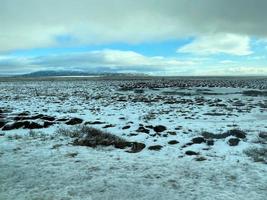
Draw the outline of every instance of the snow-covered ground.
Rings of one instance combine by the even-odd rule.
[[[267,191],[267,176],[266,153],[257,161],[245,153],[248,149],[259,148],[266,149],[266,139],[258,135],[267,133],[267,79],[223,80],[128,80],[62,80],[22,81],[0,81],[0,131],[0,199],[105,199],[250,199],[254,200],[266,199]],[[132,142],[139,142],[147,145],[140,153],[128,153],[124,150],[111,147],[101,147],[93,148],[82,146],[73,146],[70,138],[56,134],[60,128],[72,129],[84,125],[90,126],[104,130]],[[224,136],[231,130],[240,130],[246,137]],[[213,144],[208,144],[209,139],[203,137],[205,131],[223,137],[211,139]],[[229,140],[234,138],[240,141],[233,146],[229,146]],[[70,120],[77,118],[81,120],[73,125],[66,125]],[[153,145],[160,145],[160,150],[149,150]],[[156,131],[155,126],[163,126],[164,130]],[[252,90],[258,92],[251,95],[245,92]],[[206,140],[196,142],[193,138],[201,138]],[[190,156],[188,152],[196,154]],[[25,124],[19,125],[22,120]],[[14,123],[19,127],[15,128]]]

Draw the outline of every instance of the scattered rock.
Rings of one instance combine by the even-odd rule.
[[[182,126],[178,126],[174,129],[177,130],[182,130],[184,128]]]
[[[55,117],[49,116],[44,116],[40,118],[47,121],[55,121]]]
[[[132,146],[131,142],[123,141],[118,141],[120,142],[115,142],[114,144],[115,148],[124,149],[128,147],[131,147]]]
[[[29,111],[26,111],[22,112],[16,115],[19,116],[26,116],[30,115],[30,112]]]
[[[26,121],[26,123],[24,127],[24,129],[38,129],[45,128],[43,126],[35,122],[30,122]]]
[[[253,97],[258,96],[267,96],[267,91],[253,90],[246,90],[248,91],[243,91],[243,95],[250,96],[255,96]]]
[[[136,131],[136,132],[140,132],[149,134],[150,130],[145,128],[146,127],[140,126]]]
[[[150,150],[158,151],[161,150],[163,146],[159,145],[154,145],[147,148]]]
[[[117,125],[109,124],[102,127],[103,128],[111,128],[116,126]]]
[[[185,154],[190,156],[195,155],[199,155],[199,153],[189,150],[185,152]]]
[[[135,89],[134,92],[135,93],[139,94],[144,93],[144,90],[142,89]]]
[[[144,127],[151,129],[155,128],[151,125],[147,125]]]
[[[168,134],[163,134],[162,137],[168,137]]]
[[[178,144],[180,142],[176,140],[170,140],[168,143],[168,144],[173,145]]]
[[[162,125],[158,125],[158,126],[153,127],[154,131],[157,132],[162,132],[168,129],[166,127]]]
[[[213,146],[214,144],[214,140],[212,139],[208,139],[206,142],[208,146]]]
[[[125,125],[127,126],[122,127],[123,130],[128,129],[132,126],[129,125]]]
[[[97,121],[90,122],[89,120],[89,122],[85,122],[85,125],[89,125],[87,124],[92,125],[96,125],[105,124],[105,122]]]
[[[133,142],[132,145],[131,150],[130,150],[126,152],[133,153],[137,153],[143,150],[146,146],[145,144],[136,142]]]
[[[39,119],[45,116],[42,114],[37,114],[39,115],[34,115],[34,116],[27,118],[30,119],[34,120]]]
[[[228,136],[221,134],[215,134],[208,132],[203,132],[202,135],[205,139],[222,139],[228,137]]]
[[[5,121],[1,120],[0,123],[0,128],[1,128],[7,123]]]
[[[67,125],[75,125],[80,124],[84,121],[82,119],[78,118],[73,118],[66,122]]]
[[[190,142],[185,144],[181,147],[184,148],[185,148],[194,144],[193,142]]]
[[[239,144],[240,140],[239,138],[230,138],[228,141],[229,146],[237,146]]]
[[[232,136],[236,136],[235,137],[243,139],[246,138],[246,133],[243,131],[236,129],[231,129],[233,130],[229,130],[227,133]]]
[[[44,128],[47,128],[53,125],[55,123],[50,121],[45,121],[43,125]]]
[[[7,124],[1,129],[3,130],[7,130],[5,131],[17,129],[24,127],[26,125],[25,122],[15,122],[11,124]]]
[[[202,137],[196,137],[192,139],[192,141],[194,144],[198,144],[205,143],[205,139]]]
[[[224,133],[220,134],[215,134],[208,132],[203,132],[202,135],[205,139],[224,139],[230,136],[233,136],[238,138],[242,138],[242,139],[246,138],[246,133],[243,131],[237,129],[233,129],[231,130],[230,130]]]
[[[130,133],[129,136],[137,136],[139,134],[135,133]]]
[[[177,135],[175,131],[168,131],[167,133],[171,135]]]
[[[196,157],[195,160],[198,161],[204,161],[208,159],[202,156],[199,157]]]
[[[260,132],[259,135],[260,138],[267,139],[267,132]]]
[[[57,119],[56,121],[60,122],[64,122],[69,120],[65,118],[60,118],[62,119]]]

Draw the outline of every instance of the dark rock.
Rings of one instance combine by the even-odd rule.
[[[96,125],[105,124],[105,122],[98,121],[95,121],[91,122],[85,122],[85,125],[89,125],[87,124],[92,125]]]
[[[231,129],[233,130],[230,130],[224,133],[220,134],[215,134],[207,132],[203,132],[202,135],[205,139],[224,139],[230,136],[234,136],[238,138],[242,138],[242,139],[246,138],[246,133],[240,130],[236,129]]]
[[[192,142],[195,144],[200,144],[205,142],[205,139],[202,137],[196,137],[192,139]]]
[[[236,129],[231,129],[233,130],[228,130],[230,131],[226,132],[232,136],[236,136],[235,137],[243,139],[246,138],[246,133],[243,131]]]
[[[35,122],[30,122],[26,121],[25,124],[24,128],[27,129],[38,129],[45,128],[43,126]]]
[[[260,132],[259,135],[260,138],[267,139],[267,132]]]
[[[155,128],[151,125],[147,125],[144,127],[151,129]]]
[[[182,130],[184,128],[182,126],[178,126],[174,129],[177,130]]]
[[[213,116],[224,116],[228,114],[226,113],[205,113],[202,115]]]
[[[130,150],[126,152],[133,153],[137,153],[143,150],[146,146],[145,144],[136,142],[133,142],[132,145],[131,150]]]
[[[178,144],[180,142],[176,140],[170,140],[168,143],[168,144],[173,145]]]
[[[212,139],[208,139],[206,142],[208,146],[213,146],[214,144],[214,140]]]
[[[46,128],[47,128],[53,125],[55,123],[50,121],[45,121],[43,127]]]
[[[127,126],[122,127],[123,130],[128,129],[132,126],[129,125],[125,125]]]
[[[82,119],[78,118],[73,118],[66,122],[67,125],[75,125],[80,124],[84,121]]]
[[[134,92],[135,93],[139,94],[144,93],[144,90],[142,89],[135,89]]]
[[[69,119],[63,118],[55,120],[59,122],[64,122],[68,120]]]
[[[22,114],[18,115],[15,117],[14,118],[15,121],[26,120],[33,120],[40,119],[45,116],[42,114],[40,114],[32,116],[24,115],[21,113]]]
[[[20,115],[22,116],[17,116],[13,118],[14,121],[27,120],[31,117]]]
[[[30,115],[30,112],[29,111],[25,111],[23,112],[18,114],[17,116],[26,116]]]
[[[163,134],[162,137],[168,137],[168,134]]]
[[[115,142],[114,145],[115,148],[124,149],[128,147],[131,147],[133,145],[129,142],[125,141],[118,141],[120,142]],[[108,145],[103,145],[106,146],[110,146]]]
[[[253,97],[258,96],[267,96],[267,91],[253,90],[246,90],[248,91],[243,91],[243,95],[250,96],[255,96]]]
[[[136,131],[136,132],[140,132],[149,134],[150,130],[145,128],[142,126],[140,126]]]
[[[176,135],[178,134],[174,131],[168,131],[167,133],[171,135]]]
[[[168,129],[166,127],[162,125],[157,125],[159,126],[156,126],[153,128],[155,132],[162,132]]]
[[[1,128],[7,123],[5,121],[1,120],[0,123],[0,128]]]
[[[199,157],[196,157],[195,160],[198,161],[204,161],[208,159],[202,156]]]
[[[13,118],[15,121],[23,120],[27,120],[29,118],[30,112],[26,111],[24,112],[20,112],[22,113],[17,114],[17,116]]]
[[[137,136],[139,134],[137,133],[130,133],[129,136]]]
[[[5,131],[9,130],[12,130],[21,128],[25,126],[25,122],[15,122],[11,124],[7,124],[1,129],[3,130],[7,130]]]
[[[116,126],[117,125],[109,124],[102,127],[103,128],[111,128]]]
[[[235,138],[230,138],[228,141],[229,146],[237,146],[239,144],[240,140],[241,139]]]
[[[55,117],[49,116],[44,116],[40,118],[47,121],[55,121]]]
[[[225,137],[222,137],[222,134],[215,134],[208,132],[203,132],[202,135],[205,139],[221,139]]]
[[[34,120],[39,119],[45,116],[42,114],[37,114],[39,115],[35,115],[29,118],[30,119]]]
[[[150,150],[158,151],[161,150],[163,146],[159,145],[154,145],[147,148]]]
[[[185,148],[194,144],[193,142],[190,142],[185,144],[181,147],[184,148]]]
[[[185,154],[190,156],[195,155],[199,155],[199,153],[189,150],[185,152]]]

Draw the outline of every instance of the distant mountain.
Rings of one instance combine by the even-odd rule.
[[[17,77],[26,77],[24,78],[30,77],[28,78],[35,77],[54,77],[67,76],[71,77],[72,76],[115,76],[113,75],[120,76],[146,76],[145,74],[131,73],[111,73],[109,72],[93,73],[81,71],[56,71],[48,70],[46,71],[38,71],[30,73],[19,75],[14,76]]]

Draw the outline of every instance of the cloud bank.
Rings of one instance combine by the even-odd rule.
[[[0,57],[0,68],[3,73],[25,73],[30,71],[47,70],[81,70],[91,72],[124,72],[163,73],[163,75],[168,72],[174,70],[179,71],[179,68],[182,68],[195,65],[195,62],[191,61],[160,57],[150,57],[131,51],[125,51],[106,49],[107,50],[84,52],[79,53],[63,54],[52,55],[37,57],[11,57],[13,56]],[[12,68],[12,71],[9,70]]]

